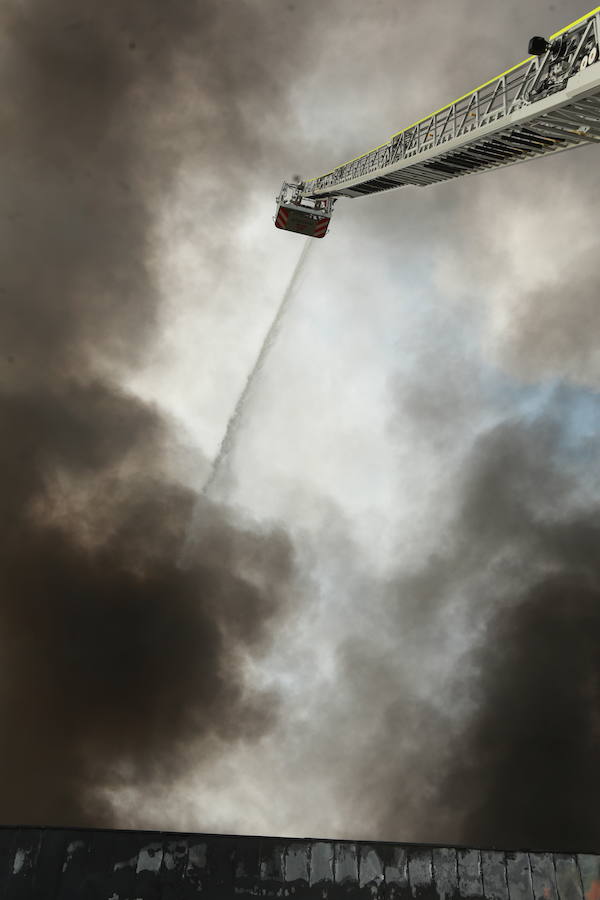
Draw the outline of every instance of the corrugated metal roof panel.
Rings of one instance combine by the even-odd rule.
[[[7,900],[186,900],[203,895],[212,898],[284,897],[361,900],[572,900],[600,900],[600,854],[578,854],[367,842],[198,834],[44,828],[0,828],[0,897]]]

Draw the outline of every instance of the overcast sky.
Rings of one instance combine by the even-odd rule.
[[[443,184],[338,202],[328,237],[312,244],[276,342],[246,405],[231,455],[207,499],[197,496],[306,239],[274,229],[275,196],[284,177],[320,175],[524,58],[532,34],[549,35],[589,10],[573,0],[561,3],[316,0],[229,0],[171,4],[27,0],[6,3],[1,14],[8,142],[5,171],[2,411],[8,498],[5,502],[3,711],[14,732],[0,747],[3,760],[19,774],[0,814],[3,821],[540,847],[598,848],[600,704],[599,407],[598,148],[592,147]],[[178,559],[186,534],[193,544],[191,572],[181,572]]]

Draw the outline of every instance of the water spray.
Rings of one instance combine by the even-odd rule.
[[[261,345],[259,352],[226,426],[225,432],[211,466],[210,471],[200,493],[201,498],[207,498],[217,478],[234,445],[246,405],[250,397],[256,381],[262,370],[271,349],[274,344],[308,255],[309,248],[313,242],[309,236],[305,241],[304,245],[274,318]],[[181,555],[182,562],[187,558],[195,530],[193,521]]]

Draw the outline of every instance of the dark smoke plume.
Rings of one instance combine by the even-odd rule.
[[[494,591],[500,600],[470,661],[473,697],[477,712],[453,747],[453,764],[440,792],[446,804],[464,808],[461,838],[466,842],[478,841],[487,844],[598,849],[600,839],[597,812],[600,801],[600,652],[600,508],[589,476],[579,486],[568,477],[569,459],[558,423],[541,427],[520,428],[506,426],[491,434],[478,450],[464,512],[465,552],[478,550],[482,566],[486,557],[495,574]],[[597,439],[583,447],[585,460],[599,451]]]
[[[175,174],[191,144],[209,140],[202,105],[227,94],[270,90],[259,67],[249,70],[232,51],[241,29],[253,30],[242,5],[228,23],[217,15],[220,3],[146,0],[6,2],[1,11],[3,103],[3,197],[0,314],[0,470],[2,474],[0,566],[1,764],[5,777],[0,799],[0,820],[10,823],[113,824],[112,814],[101,798],[102,788],[174,779],[191,757],[223,742],[255,737],[267,730],[277,713],[275,696],[248,692],[242,673],[244,657],[265,647],[274,618],[285,608],[285,589],[292,571],[292,550],[284,534],[245,531],[207,501],[203,507],[195,551],[185,572],[177,564],[196,498],[190,490],[166,476],[174,435],[159,413],[119,388],[119,375],[139,360],[156,327],[159,298],[154,279],[154,222]],[[220,136],[235,129],[247,151],[253,144],[234,101],[224,105]],[[219,39],[235,65],[215,67],[213,46]],[[223,150],[222,166],[232,164]]]
[[[597,657],[600,638],[600,586],[598,565],[564,559],[562,570],[546,576],[531,587],[517,608],[502,608],[489,624],[485,645],[475,653],[472,662],[481,677],[475,693],[481,709],[454,748],[455,765],[442,791],[446,803],[467,806],[460,835],[464,842],[546,848],[597,849],[600,844],[597,811],[600,800],[600,784],[597,768],[600,751],[600,664]],[[593,520],[579,522],[573,534],[598,547],[600,528],[597,515]]]
[[[387,678],[381,678],[381,659],[370,661],[366,648],[349,644],[344,654],[345,673],[361,672],[361,679],[378,688],[384,710],[382,731],[374,736],[380,767],[371,758],[363,760],[376,833],[383,836],[504,847],[591,849],[600,846],[598,761],[600,754],[600,516],[597,487],[589,472],[589,460],[598,458],[598,439],[565,429],[568,407],[578,401],[573,392],[558,391],[548,411],[530,422],[519,419],[504,422],[479,438],[466,461],[459,491],[460,509],[451,526],[445,547],[416,574],[398,579],[390,592],[390,609],[399,639],[399,657],[388,660]],[[429,701],[413,691],[423,657],[432,660],[444,654],[447,640],[454,641],[467,631],[470,645],[454,668],[454,673]],[[404,675],[397,675],[397,658],[404,658]],[[376,677],[364,676],[366,663]]]

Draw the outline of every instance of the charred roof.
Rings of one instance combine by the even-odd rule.
[[[0,829],[0,895],[7,900],[80,900],[184,900],[201,895],[213,898],[287,897],[306,898],[374,898],[378,900],[535,900],[600,900],[600,853],[489,849],[400,843],[139,831],[13,827]]]

